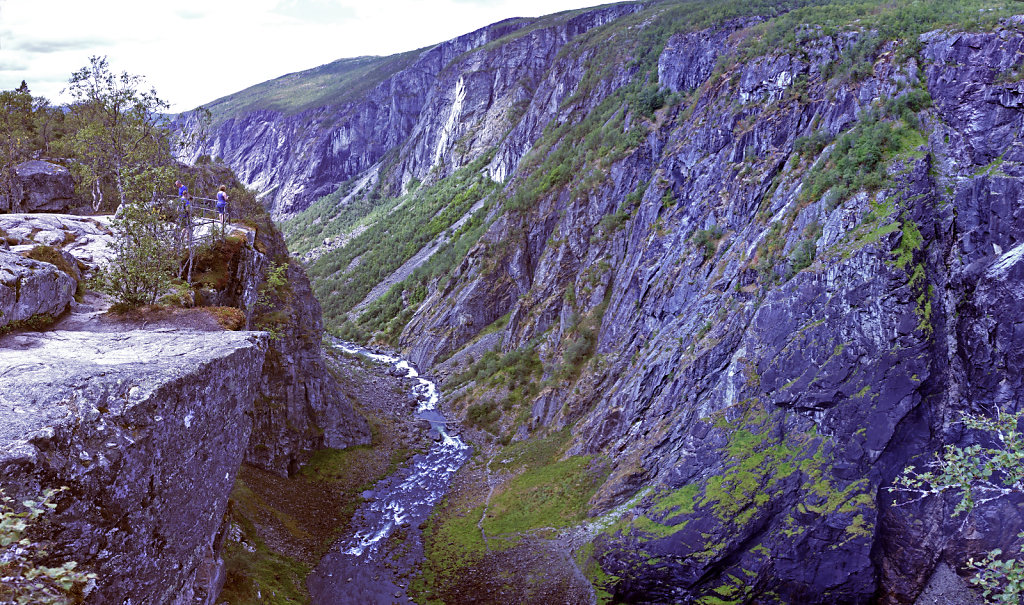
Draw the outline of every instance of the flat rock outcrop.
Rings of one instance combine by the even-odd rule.
[[[37,245],[46,245],[68,253],[81,263],[83,268],[91,268],[107,262],[111,252],[108,245],[112,238],[112,233],[107,225],[108,216],[87,217],[64,214],[39,214],[14,213],[0,215],[0,239],[5,239],[14,250],[28,250]]]
[[[98,574],[97,585],[87,598],[89,603],[184,603],[205,595],[212,599],[219,590],[215,541],[252,426],[253,405],[265,355],[266,335],[242,332],[202,333],[134,330],[116,334],[77,332],[22,333],[0,338],[0,486],[11,496],[30,497],[45,487],[69,486],[38,539],[52,543],[53,557],[76,561]]]

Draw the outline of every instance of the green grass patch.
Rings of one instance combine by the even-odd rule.
[[[357,100],[390,76],[411,65],[421,53],[420,49],[385,57],[362,57],[342,59],[304,71],[292,73],[261,83],[211,102],[206,106],[212,114],[213,126],[217,126],[232,117],[240,116],[252,111],[263,110],[277,111],[290,115],[309,109],[326,105],[337,105]]]
[[[461,571],[481,560],[487,551],[477,523],[483,511],[483,506],[460,511],[453,510],[451,501],[447,497],[434,511],[423,528],[425,562],[420,573],[411,580],[409,591],[418,603],[441,605],[443,601],[438,600],[435,591],[445,587],[458,584]]]
[[[488,534],[508,534],[522,532],[543,527],[565,527],[586,519],[588,501],[607,477],[609,469],[590,456],[575,456],[528,470],[509,481],[492,499],[484,523],[484,528]]]
[[[242,544],[230,539],[226,540],[223,552],[226,569],[226,583],[219,599],[234,605],[256,603],[268,603],[276,605],[296,605],[308,603],[309,597],[305,587],[305,579],[311,570],[309,566],[272,550],[264,543],[251,519],[256,517],[258,510],[268,508],[258,496],[241,481],[237,481],[231,495],[233,506],[231,514],[232,522],[240,526],[247,543],[255,549],[252,553]]]

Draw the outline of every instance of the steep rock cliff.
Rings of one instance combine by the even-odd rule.
[[[919,57],[905,57],[899,43],[878,45],[865,78],[830,78],[823,71],[859,41],[857,35],[815,38],[794,53],[774,53],[748,60],[709,80],[708,58],[728,50],[725,34],[736,26],[673,37],[658,61],[665,88],[697,91],[644,127],[647,132],[637,150],[607,165],[598,183],[579,194],[557,189],[531,208],[499,217],[458,269],[452,282],[431,294],[407,327],[402,340],[414,360],[426,367],[472,341],[481,328],[509,312],[500,330],[504,350],[535,345],[548,369],[567,363],[569,346],[593,337],[593,356],[577,380],[546,371],[547,386],[534,403],[529,431],[576,425],[575,453],[605,454],[617,467],[592,502],[598,513],[649,487],[627,520],[595,539],[595,559],[609,579],[599,584],[619,600],[653,602],[690,602],[714,597],[808,603],[914,601],[935,569],[962,569],[965,559],[994,548],[1019,549],[1020,500],[1006,497],[964,523],[949,518],[952,502],[935,499],[898,507],[885,488],[905,466],[950,444],[967,445],[976,440],[956,422],[961,412],[1019,411],[1013,327],[1019,320],[1017,273],[1020,257],[1016,200],[1021,194],[1019,84],[1004,79],[1017,65],[1024,38],[1013,21],[991,34],[925,34]],[[874,149],[886,170],[877,185],[826,173],[878,130],[890,138]]]
[[[569,13],[538,21],[522,19],[506,20],[424,50],[410,66],[384,79],[363,97],[339,106],[327,105],[290,115],[278,111],[258,110],[228,117],[203,141],[190,151],[190,158],[206,155],[223,157],[245,183],[270,197],[269,209],[275,217],[293,215],[388,157],[401,152],[401,168],[385,186],[393,191],[413,179],[444,178],[499,141],[527,103],[554,56],[569,41],[587,31],[638,9],[638,5],[624,4],[591,11]],[[518,150],[511,150],[496,171],[505,173],[523,151],[521,143]],[[183,129],[198,129],[195,115],[187,114],[181,123]],[[511,43],[494,43],[511,37]],[[373,180],[361,186],[374,187]]]
[[[320,306],[311,289],[305,272],[286,257],[280,233],[276,231],[258,234],[255,247],[237,244],[224,246],[214,252],[227,257],[217,259],[216,264],[225,264],[229,275],[224,286],[204,294],[204,304],[232,306],[244,310],[246,318],[245,329],[270,330],[272,335],[258,388],[254,429],[246,456],[246,462],[282,475],[296,472],[315,450],[323,448],[340,448],[369,443],[370,435],[368,423],[353,409],[351,399],[342,392],[338,384],[325,367],[321,345],[323,330]],[[281,272],[278,283],[269,285],[270,274],[276,270]]]
[[[246,328],[263,332],[196,331],[180,327],[145,328],[145,321],[99,315],[103,307],[91,292],[83,303],[72,301],[77,281],[106,261],[111,233],[94,218],[57,215],[3,215],[0,224],[11,251],[0,251],[3,270],[19,279],[0,303],[16,302],[10,317],[23,308],[57,317],[71,304],[70,316],[60,316],[54,332],[20,332],[0,337],[0,452],[0,489],[21,500],[38,495],[43,488],[70,487],[58,499],[58,511],[33,530],[33,538],[49,544],[49,556],[58,561],[73,560],[99,577],[88,593],[88,603],[214,603],[225,580],[221,552],[229,496],[243,461],[283,474],[296,469],[318,448],[342,448],[369,440],[367,422],[353,410],[351,400],[325,368],[322,356],[320,310],[302,270],[281,260],[278,276],[271,258],[285,259],[281,234],[269,227],[248,240],[237,234],[199,255],[197,300],[243,309]],[[19,256],[40,249],[61,257],[63,269]],[[35,281],[60,285],[60,292],[39,291]]]
[[[60,332],[11,334],[0,339],[0,441],[0,484],[8,495],[25,499],[37,495],[43,487],[70,487],[57,501],[58,509],[33,536],[50,543],[50,554],[57,560],[73,560],[98,574],[97,584],[88,596],[89,603],[173,603],[212,602],[218,591],[217,537],[231,490],[252,429],[253,402],[265,355],[266,336],[244,332],[130,331],[119,333]]]

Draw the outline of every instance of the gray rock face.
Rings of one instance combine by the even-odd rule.
[[[287,271],[290,297],[269,308],[260,307],[259,301],[272,261],[267,255],[245,246],[229,263],[231,277],[226,288],[211,295],[206,304],[234,306],[246,311],[246,329],[265,329],[264,316],[274,313],[276,337],[270,341],[262,376],[259,382],[253,431],[245,462],[281,475],[287,475],[298,470],[315,450],[323,448],[342,448],[370,442],[370,431],[366,420],[354,410],[351,401],[325,367],[321,345],[323,330],[320,306],[312,292],[305,272],[296,265],[289,265]],[[284,243],[275,235],[274,249],[268,250],[270,256],[283,249]]]
[[[65,311],[73,298],[77,284],[74,278],[58,269],[53,265],[25,258],[8,250],[0,250],[0,328],[13,322],[18,322],[45,315],[56,317]]]
[[[68,169],[52,163],[39,160],[31,160],[18,165],[15,169],[17,178],[14,198],[0,197],[0,212],[66,212],[74,201],[74,181]]]
[[[486,45],[530,24],[525,20],[498,23],[427,49],[412,65],[381,82],[360,101],[336,107],[328,106],[289,116],[269,111],[257,111],[229,119],[191,153],[191,157],[202,155],[222,156],[247,185],[269,194],[272,214],[277,217],[292,215],[382,160],[389,151],[415,150],[404,154],[398,182],[386,185],[398,189],[414,178],[425,180],[446,176],[475,158],[483,150],[501,141],[509,119],[518,119],[558,51],[571,40],[593,29],[639,9],[639,5],[622,4],[588,12],[544,28],[535,28],[513,42],[490,49]],[[518,140],[513,157],[503,157],[499,177],[504,178],[533,142]],[[192,127],[191,116],[186,116],[183,128]]]
[[[1024,49],[1024,32],[1006,27],[987,34],[928,33],[919,59],[897,63],[895,45],[882,46],[863,79],[826,79],[822,70],[857,40],[848,34],[809,41],[797,53],[776,52],[744,63],[714,85],[700,86],[731,38],[717,31],[675,35],[658,62],[662,83],[674,90],[697,90],[691,107],[671,108],[644,126],[649,131],[634,151],[603,169],[601,182],[580,196],[561,189],[539,198],[535,207],[499,217],[441,288],[433,290],[404,331],[401,343],[421,368],[460,349],[496,318],[511,314],[500,338],[504,352],[532,342],[548,369],[567,363],[563,354],[579,336],[580,318],[595,319],[594,356],[576,379],[556,383],[534,401],[527,434],[574,427],[571,453],[605,455],[617,466],[592,503],[594,513],[604,512],[651,487],[624,521],[626,528],[597,537],[594,558],[613,579],[605,588],[623,602],[695,602],[731,594],[745,602],[829,603],[913,603],[936,574],[995,548],[1019,551],[1023,500],[1013,496],[987,505],[964,524],[950,517],[952,499],[903,504],[885,489],[905,467],[950,445],[977,443],[956,421],[964,413],[1021,410],[1019,322],[1024,310],[1024,223],[1019,209],[1024,175],[1024,113],[1018,84],[1002,81]],[[814,161],[793,153],[797,138],[815,133],[829,137],[858,128],[875,99],[888,99],[923,81],[934,105],[921,113],[923,135],[915,151],[896,154],[884,190],[837,199],[800,197]],[[506,140],[519,140],[518,129],[558,122],[565,98],[584,115],[620,85],[615,74],[580,98],[573,96],[582,68],[565,60],[541,84],[527,114]],[[640,199],[615,230],[600,225],[635,190]],[[722,233],[707,250],[695,243],[699,232],[715,226]],[[813,250],[813,263],[797,265],[800,248]],[[514,177],[504,193],[509,197],[522,182]]]
[[[214,542],[252,427],[253,404],[265,355],[266,335],[241,332],[208,333],[128,331],[117,335],[74,332],[10,335],[0,339],[0,485],[10,496],[32,497],[43,487],[69,486],[40,539],[53,542],[52,554],[60,560],[73,560],[98,574],[97,587],[88,595],[88,603],[120,603],[129,596],[135,603],[173,603],[212,602],[211,588],[201,581],[218,565]]]
[[[716,66],[720,53],[727,48],[726,43],[727,39],[732,33],[759,22],[753,19],[735,21],[714,29],[691,33],[677,33],[670,38],[658,61],[658,82],[672,92],[688,92],[695,89],[705,82]]]

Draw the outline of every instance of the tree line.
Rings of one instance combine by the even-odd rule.
[[[165,114],[169,106],[141,76],[112,70],[106,57],[92,56],[88,64],[72,74],[64,91],[71,98],[67,105],[55,105],[44,97],[34,96],[25,80],[16,90],[0,91],[0,196],[15,195],[17,183],[15,168],[24,161],[35,158],[57,158],[68,167],[74,176],[77,197],[89,204],[94,212],[109,211],[129,200],[150,199],[155,191],[170,191],[178,169],[174,152],[191,143],[191,138],[171,130]],[[207,118],[200,123],[208,123],[210,113],[200,108],[199,114]]]

